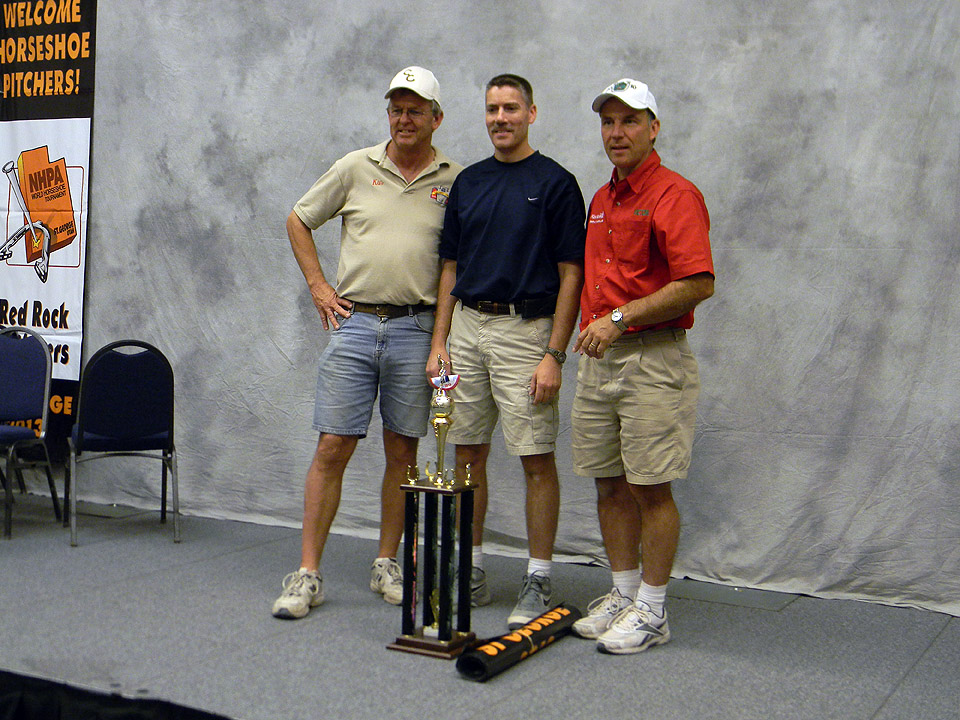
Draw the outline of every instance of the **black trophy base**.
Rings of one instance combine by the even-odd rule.
[[[454,631],[453,636],[450,640],[440,640],[434,637],[425,636],[421,627],[412,635],[401,635],[397,637],[395,642],[387,645],[388,649],[418,654],[443,659],[453,659],[475,644],[476,640],[475,633],[471,631],[467,632]]]

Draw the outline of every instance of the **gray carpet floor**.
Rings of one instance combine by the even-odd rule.
[[[80,519],[80,547],[69,548],[69,533],[54,520],[48,498],[17,496],[13,539],[0,542],[0,669],[132,698],[157,698],[243,720],[299,720],[307,718],[587,719],[613,717],[676,719],[831,718],[874,720],[960,718],[960,618],[924,611],[733,588],[681,580],[671,582],[669,607],[673,641],[636,656],[610,656],[597,653],[591,641],[566,637],[484,684],[459,676],[453,662],[387,650],[400,631],[400,611],[369,591],[369,566],[376,549],[374,541],[337,535],[330,539],[323,565],[327,602],[301,621],[278,621],[269,614],[284,574],[295,567],[299,553],[298,530],[189,517],[183,519],[183,543],[172,543],[172,526],[157,523],[157,514],[89,507]],[[493,589],[493,605],[474,610],[473,628],[480,638],[502,634],[525,566],[522,559],[488,556],[484,563]],[[603,568],[559,563],[553,572],[555,592],[581,609],[608,589],[609,573]]]

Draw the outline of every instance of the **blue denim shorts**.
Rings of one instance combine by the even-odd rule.
[[[368,313],[355,313],[340,322],[340,328],[331,332],[330,341],[320,357],[313,427],[321,433],[365,437],[378,393],[380,397],[380,411],[383,427],[404,436],[421,437],[426,434],[431,394],[425,371],[430,348],[435,313],[429,311],[414,315],[385,320]]]

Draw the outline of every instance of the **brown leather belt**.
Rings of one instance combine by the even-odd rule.
[[[522,300],[516,303],[481,300],[474,301],[462,300],[464,306],[485,314],[502,315],[516,315],[527,319],[546,316],[555,314],[556,296],[552,297]]]
[[[461,303],[467,307],[482,313],[498,315],[507,315],[520,314],[518,309],[511,303],[492,301],[469,301],[465,300]]]
[[[427,304],[410,305],[370,304],[366,303],[353,302],[353,311],[366,313],[376,315],[382,319],[391,319],[414,315],[423,312],[434,311],[436,306]]]

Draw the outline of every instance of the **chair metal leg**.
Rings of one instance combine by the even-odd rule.
[[[161,496],[161,500],[160,523],[166,523],[167,503],[167,466],[169,455],[165,450],[162,454],[162,475]]]
[[[180,515],[179,498],[178,481],[177,458],[175,448],[170,453],[171,465],[171,476],[174,524],[174,542],[178,544],[181,540],[180,533]]]
[[[46,474],[53,504],[56,520],[61,521],[63,516],[52,472],[52,466],[48,450],[45,443],[41,443],[41,445],[46,462],[44,467]]]
[[[63,506],[63,527],[69,527],[69,510],[71,493],[70,490],[70,465],[68,462],[65,467]]]
[[[11,445],[8,450],[6,460],[6,474],[4,484],[5,495],[4,512],[4,538],[12,538],[12,511],[14,502],[13,489],[14,475],[16,472],[15,449],[15,445]]]
[[[59,521],[64,520],[52,472],[52,465],[46,443],[42,441],[36,441],[23,446],[28,447],[39,445],[43,457],[39,460],[24,460],[18,452],[20,448],[16,443],[10,446],[6,473],[10,476],[11,472],[16,475],[21,494],[26,494],[27,490],[22,470],[26,468],[35,469],[42,466],[46,476],[56,519]]]
[[[11,454],[13,471],[16,475],[19,489],[21,494],[26,494],[27,492],[26,486],[23,475],[20,462],[16,456],[15,445],[11,449]]]
[[[0,469],[0,480],[2,482],[4,493],[4,523],[3,536],[8,539],[12,537],[12,506],[13,502],[12,487],[12,480],[5,475]],[[8,461],[7,470],[9,475],[9,463]]]
[[[72,548],[77,546],[76,503],[76,453],[72,443],[70,443],[69,454],[70,454],[69,469],[69,490],[68,490],[70,501],[69,509],[71,544]]]

